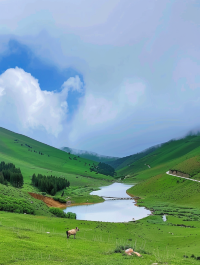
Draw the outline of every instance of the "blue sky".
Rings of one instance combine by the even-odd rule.
[[[10,68],[16,68],[14,67],[22,68],[24,71],[29,73],[39,81],[40,86],[42,90],[51,91],[60,91],[63,84],[68,78],[78,76],[83,83],[83,76],[74,69],[70,68],[65,69],[61,69],[52,64],[48,63],[36,56],[32,50],[27,46],[14,39],[10,39],[7,45],[7,48],[5,52],[1,54],[0,61],[0,74],[1,74]],[[78,101],[80,97],[79,93],[75,91],[69,91],[68,98],[68,111],[69,115],[68,119],[72,119],[73,113],[76,109],[78,105]]]
[[[176,138],[183,137],[189,130],[198,131],[200,126],[198,115],[200,111],[200,19],[199,15],[200,9],[199,1],[183,0],[142,1],[136,0],[90,0],[86,1],[56,0],[33,1],[28,3],[24,0],[18,0],[17,7],[14,0],[0,1],[0,126],[31,137],[38,140],[57,147],[66,146],[113,156],[125,156],[136,153],[151,146]]]

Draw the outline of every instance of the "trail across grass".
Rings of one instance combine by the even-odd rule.
[[[166,173],[166,174],[177,177],[189,180],[193,181],[200,182],[200,181],[195,179],[189,178],[184,177],[175,175],[174,174],[170,174],[168,170]]]

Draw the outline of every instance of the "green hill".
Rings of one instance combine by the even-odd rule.
[[[76,174],[89,177],[101,179],[111,179],[111,177],[98,174],[93,173],[89,169],[92,164],[97,165],[97,163],[93,161],[86,159],[80,157],[75,155],[69,154],[61,150],[42,143],[30,138],[23,135],[12,132],[3,128],[0,128],[0,161],[11,162],[22,169],[23,174],[27,177],[34,173],[48,174],[52,174],[56,172],[56,175],[65,173],[70,174]]]
[[[18,189],[0,184],[0,199],[1,203],[7,202],[18,203],[18,209],[24,201],[22,212],[34,210],[35,215],[12,213],[0,211],[0,230],[2,245],[0,253],[0,263],[33,264],[109,264],[172,264],[176,265],[183,264],[199,264],[200,256],[199,251],[200,229],[200,183],[171,176],[164,173],[170,169],[174,169],[187,173],[194,178],[197,178],[200,172],[200,136],[188,136],[179,140],[173,140],[149,150],[124,159],[118,168],[130,158],[131,165],[118,169],[118,175],[126,175],[125,183],[137,183],[127,191],[130,195],[138,196],[137,205],[148,207],[154,214],[135,222],[123,223],[110,223],[63,219],[52,216],[44,203],[29,196],[26,190],[32,191],[34,187],[30,185],[30,175],[34,173],[49,174],[66,177],[72,184],[65,192],[65,196],[79,203],[85,201],[92,202],[98,202],[98,198],[93,198],[94,201],[90,201],[88,194],[94,187],[98,187],[108,183],[113,178],[90,172],[86,172],[91,161],[66,153],[58,149],[45,145],[27,137],[0,128],[0,158],[6,162],[11,162],[20,167],[25,178],[25,188]],[[124,255],[124,251],[120,252],[121,247],[126,248],[132,247],[142,255],[142,257]],[[67,240],[65,231],[76,227],[80,229],[74,241],[73,237]],[[161,218],[166,213],[166,222]]]
[[[194,135],[192,136],[187,136],[181,139],[177,140],[172,140],[165,143],[158,147],[148,154],[144,155],[146,153],[141,153],[142,157],[133,162],[127,166],[117,169],[118,175],[128,175],[132,176],[139,173],[144,171],[148,174],[147,172],[152,172],[152,169],[157,169],[155,168],[161,167],[168,164],[166,167],[167,170],[172,169],[176,169],[182,172],[194,175],[200,172],[200,167],[198,162],[200,153],[200,135]],[[161,169],[160,173],[164,173]],[[124,163],[128,161],[129,160],[125,160]],[[194,170],[194,164],[196,165]],[[195,159],[192,157],[196,157]]]
[[[69,153],[70,151],[70,153],[81,157],[87,159],[92,160],[98,162],[102,162],[107,163],[111,161],[114,161],[120,159],[117,157],[113,157],[102,155],[100,155],[94,152],[90,152],[88,151],[75,149],[67,147],[64,147],[60,149],[62,150]]]
[[[160,145],[156,145],[156,146],[151,147],[139,153],[128,156],[111,161],[109,161],[105,162],[114,168],[114,169],[118,170],[123,168],[127,166],[129,166],[134,162],[146,156],[156,150]]]

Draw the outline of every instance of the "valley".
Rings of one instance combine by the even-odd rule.
[[[21,214],[17,212],[0,211],[0,231],[1,237],[0,260],[1,264],[84,264],[154,264],[199,264],[200,220],[200,182],[179,178],[165,173],[170,170],[176,170],[188,175],[193,179],[198,180],[200,172],[200,135],[188,136],[179,140],[170,141],[152,149],[136,155],[123,158],[123,167],[119,166],[122,158],[113,162],[113,166],[117,173],[116,178],[90,171],[90,165],[98,166],[97,162],[76,156],[46,145],[25,136],[0,128],[0,160],[9,163],[13,163],[20,168],[24,178],[24,184],[22,188],[16,188],[0,184],[0,202],[24,201],[34,210],[34,214]],[[103,186],[108,186],[114,182],[118,182],[135,185],[126,191],[131,196],[138,197],[137,204],[150,210],[153,214],[142,219],[131,222],[114,223],[94,221],[87,221],[55,217],[44,202],[30,196],[29,192],[42,195],[41,191],[31,184],[31,177],[34,173],[66,178],[70,182],[70,186],[64,190],[64,196],[74,204],[93,203],[103,202],[102,197],[89,194]],[[133,247],[137,252],[141,253],[143,257],[125,256],[121,247]],[[80,228],[75,240],[71,237],[67,239],[65,231],[76,227]],[[55,196],[62,198],[63,190],[57,192]],[[161,218],[166,215],[166,222]]]

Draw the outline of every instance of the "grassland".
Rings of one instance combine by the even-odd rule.
[[[54,175],[58,176],[62,175],[70,178],[70,176],[78,175],[99,179],[103,179],[112,180],[112,177],[107,176],[90,172],[89,168],[93,163],[96,165],[99,163],[73,155],[65,152],[32,139],[23,135],[17,134],[5,129],[0,128],[0,161],[11,162],[21,169],[23,175],[26,180],[26,183],[30,184],[30,176],[34,173],[40,173],[46,175]],[[80,178],[78,183],[81,183]]]
[[[164,173],[170,169],[175,169],[192,175],[197,178],[200,173],[199,163],[200,145],[200,136],[189,136],[177,141],[171,141],[134,161],[130,166],[119,169],[118,174],[126,176],[124,183],[135,183],[136,185],[128,190],[129,194],[140,197],[138,205],[148,207],[154,214],[136,222],[122,223],[109,223],[74,220],[57,218],[50,215],[47,207],[41,202],[32,198],[33,203],[38,215],[26,215],[0,211],[0,231],[1,237],[0,264],[133,264],[149,265],[153,263],[177,265],[183,264],[200,264],[200,188],[200,183],[171,176]],[[30,185],[30,176],[33,172],[44,174],[50,173],[58,176],[63,175],[70,181],[71,187],[65,191],[65,195],[78,204],[88,201],[98,202],[98,197],[92,198],[89,194],[92,190],[104,185],[110,184],[112,178],[105,179],[101,174],[94,176],[90,172],[86,172],[88,161],[81,159],[81,163],[75,166],[76,160],[70,159],[68,154],[54,148],[47,146],[28,138],[11,133],[6,136],[8,132],[0,129],[2,137],[0,143],[1,159],[7,162],[12,162],[22,169],[22,172],[25,176],[25,184],[23,189],[17,189],[0,185],[0,197],[7,196],[18,198],[22,197],[30,202],[31,198],[26,191],[38,191]],[[119,252],[120,246],[130,246],[142,254],[142,258],[131,256],[126,256]],[[80,229],[75,240],[71,238],[67,240],[65,231],[76,227]],[[31,145],[33,149],[41,152],[45,155],[30,152],[25,144]],[[166,223],[161,219],[164,214],[168,217]],[[66,165],[60,162],[67,160]],[[62,190],[55,195],[61,195]]]
[[[176,140],[172,140],[168,142],[163,144],[158,148],[154,151],[141,158],[127,166],[117,170],[118,175],[130,175],[131,177],[139,172],[147,171],[146,172],[148,176],[149,169],[148,165],[155,170],[166,165],[166,168],[170,169],[171,168],[176,169],[177,165],[187,160],[196,156],[199,156],[200,152],[200,135],[195,135],[193,136],[188,136],[182,139]],[[191,164],[192,160],[187,163],[187,169],[189,164]],[[178,167],[180,171],[183,170],[181,167]],[[160,174],[164,171],[160,170]],[[189,167],[193,169],[193,166]],[[200,172],[200,167],[199,170]]]
[[[167,216],[167,222],[163,222],[161,216],[151,216],[142,220],[133,223],[108,223],[85,221],[72,220],[57,218],[23,215],[0,212],[0,227],[1,237],[0,260],[0,264],[93,264],[137,264],[139,265],[156,263],[161,264],[173,264],[177,265],[184,264],[199,264],[199,261],[191,257],[193,255],[197,258],[199,255],[200,223],[194,221],[186,222],[179,218],[171,216]],[[142,254],[142,258],[131,256],[126,256],[121,253],[115,253],[120,245],[134,247],[134,249]],[[80,230],[77,234],[75,240],[72,238],[67,239],[64,231],[78,226]],[[177,223],[182,225],[186,224],[191,227],[186,227],[176,226]]]

